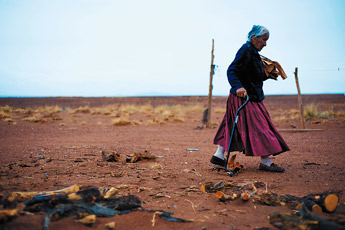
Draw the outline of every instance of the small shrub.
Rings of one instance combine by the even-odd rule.
[[[196,105],[192,106],[187,106],[186,108],[186,112],[202,112],[204,111],[204,107],[200,105]]]
[[[98,115],[102,114],[102,109],[98,108],[93,108],[91,111],[91,115]]]
[[[339,118],[345,119],[345,111],[339,111],[335,113],[335,115],[338,119]]]
[[[279,122],[288,122],[290,119],[287,117],[283,115],[284,116],[275,117],[274,116],[273,121],[278,123]]]
[[[153,109],[152,105],[148,104],[144,105],[143,105],[139,107],[137,112],[147,114],[147,113],[151,113],[153,110]]]
[[[9,106],[7,105],[3,107],[0,107],[2,112],[6,113],[10,113],[12,110],[13,109]]]
[[[35,116],[33,116],[29,117],[23,118],[23,121],[35,122],[39,122],[41,119]]]
[[[304,109],[304,115],[305,119],[316,118],[324,118],[329,119],[327,118],[332,118],[336,117],[336,113],[337,114],[332,108],[326,111],[320,111],[318,108],[318,106],[312,103],[313,104],[308,104]]]
[[[137,112],[138,111],[138,107],[134,105],[130,104],[124,104],[126,105],[121,105],[119,109],[119,111],[123,112],[121,113],[129,114],[133,114]]]
[[[145,125],[160,124],[164,124],[167,122],[165,121],[160,119],[154,118],[147,120],[145,124]]]
[[[112,125],[116,126],[127,125],[131,125],[132,123],[128,118],[124,117],[120,117],[112,120]]]
[[[72,111],[72,113],[90,113],[91,112],[91,108],[90,110],[89,106],[82,106]]]
[[[30,108],[26,108],[24,111],[24,114],[27,115],[32,115],[34,112],[35,111]]]
[[[158,163],[153,163],[155,164],[150,165],[150,169],[156,170],[163,169],[163,166],[162,165]]]
[[[300,119],[300,111],[296,109],[291,109],[288,114],[291,120],[296,120]]]
[[[220,108],[218,107],[214,109],[215,113],[225,114],[224,113],[226,112],[226,108]]]
[[[313,104],[308,104],[308,105],[304,107],[304,118],[309,119],[307,118],[312,118],[319,117],[319,113],[320,114],[316,105],[312,103]]]
[[[62,111],[62,108],[58,106],[47,106],[43,107],[40,107],[35,110],[38,113],[45,113],[52,114],[57,113]]]
[[[10,113],[9,115],[8,113],[4,111],[0,111],[0,118],[9,118],[10,117]]]

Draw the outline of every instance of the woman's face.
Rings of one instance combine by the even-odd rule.
[[[266,44],[267,40],[269,39],[269,35],[267,33],[259,37],[253,37],[251,40],[252,43],[255,48],[259,51],[261,51]]]

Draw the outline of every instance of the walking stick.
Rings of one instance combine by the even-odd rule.
[[[220,171],[222,169],[226,171],[226,172],[230,172],[229,173],[230,178],[232,176],[234,172],[231,170],[227,168],[228,160],[229,162],[230,153],[230,149],[232,141],[235,128],[236,124],[238,120],[238,115],[241,109],[242,110],[244,108],[249,101],[249,97],[247,94],[246,100],[240,107],[240,108],[236,111],[235,118],[232,129],[229,143],[227,156],[226,161],[223,167],[214,166],[213,169],[214,170]]]

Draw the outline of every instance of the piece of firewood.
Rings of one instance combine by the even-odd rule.
[[[247,192],[243,192],[241,195],[242,200],[245,201],[249,200],[249,198],[255,194],[256,194],[257,190],[255,189],[254,191],[250,193]]]
[[[110,153],[103,151],[101,151],[101,155],[104,161],[111,162],[118,162],[120,160],[121,156],[121,154],[116,152],[112,152]]]
[[[273,61],[261,55],[261,60],[263,64],[264,74],[265,72],[266,77],[271,78],[277,80],[277,76],[281,76],[284,81],[287,77],[283,69],[279,63],[275,61]]]
[[[212,182],[207,182],[202,184],[201,187],[201,191],[204,193],[216,193],[218,191],[223,190],[225,186],[223,182],[222,181],[215,184]]]
[[[278,212],[274,212],[269,215],[269,220],[272,225],[279,229],[319,229],[332,230],[345,229],[340,225],[338,224],[319,217],[310,212],[307,207],[303,204],[300,210],[289,213]]]
[[[156,156],[155,156],[151,154],[150,155],[146,149],[144,152],[145,153],[136,153],[131,155],[126,158],[126,162],[130,163],[134,163],[141,160],[146,159],[156,159]]]
[[[113,195],[119,190],[113,187],[111,188],[107,191],[103,197],[103,198],[107,199],[113,196]]]
[[[67,194],[74,193],[79,191],[79,186],[75,184],[69,187],[63,189],[51,191],[33,192],[13,192],[10,198],[9,199],[21,201],[23,201],[31,199],[35,196],[40,195],[52,195]]]
[[[280,205],[287,205],[292,208],[300,209],[303,203],[311,211],[316,213],[320,213],[322,209],[322,211],[332,213],[330,212],[334,212],[338,205],[339,199],[337,192],[331,191],[327,191],[320,194],[310,194],[301,198],[290,195],[279,195],[274,193],[268,192],[261,194],[259,200],[260,203],[267,205],[275,206]]]
[[[303,205],[304,204],[308,209],[314,213],[322,213],[322,208],[317,204],[313,201],[311,200],[307,200],[307,199],[305,200],[301,203],[296,206],[296,209],[301,209]]]
[[[7,209],[5,210],[0,210],[0,223],[6,223],[10,221],[18,216],[19,216],[18,210],[16,209]]]
[[[111,222],[110,222],[106,224],[105,223],[105,227],[109,230],[115,229],[116,223],[115,221]]]
[[[95,223],[96,221],[96,215],[92,214],[94,215],[88,215],[81,219],[77,220],[76,221],[85,225],[90,225]]]
[[[241,186],[237,186],[232,189],[231,189],[230,193],[226,194],[222,191],[217,191],[215,195],[218,199],[222,201],[233,200],[240,198],[244,201],[250,200],[249,199],[250,197],[256,193],[256,187],[253,185],[248,184],[248,185]]]
[[[240,162],[235,162],[236,156],[236,154],[232,155],[228,162],[227,167],[229,169],[236,173],[242,169],[243,169],[243,166],[238,163]]]
[[[326,212],[330,213],[335,211],[338,205],[339,199],[338,193],[334,191],[327,191],[320,194],[310,194],[304,197],[304,199],[312,200],[313,201],[320,206],[321,206],[323,211]]]
[[[230,194],[232,195],[225,194],[221,191],[217,191],[215,195],[220,201],[234,200],[239,197],[238,196],[236,193]]]

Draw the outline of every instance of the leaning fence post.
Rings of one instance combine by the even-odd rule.
[[[214,60],[214,39],[212,39],[212,43],[211,60],[210,78],[209,87],[208,103],[207,110],[206,126],[207,128],[211,127],[211,116],[212,98],[212,91],[213,87],[212,82],[214,73],[215,65],[213,64]]]
[[[300,114],[301,123],[302,129],[305,129],[304,116],[304,112],[303,108],[302,99],[300,91],[299,83],[298,78],[298,68],[296,67],[294,72],[295,76],[296,83],[298,94],[298,99]]]

